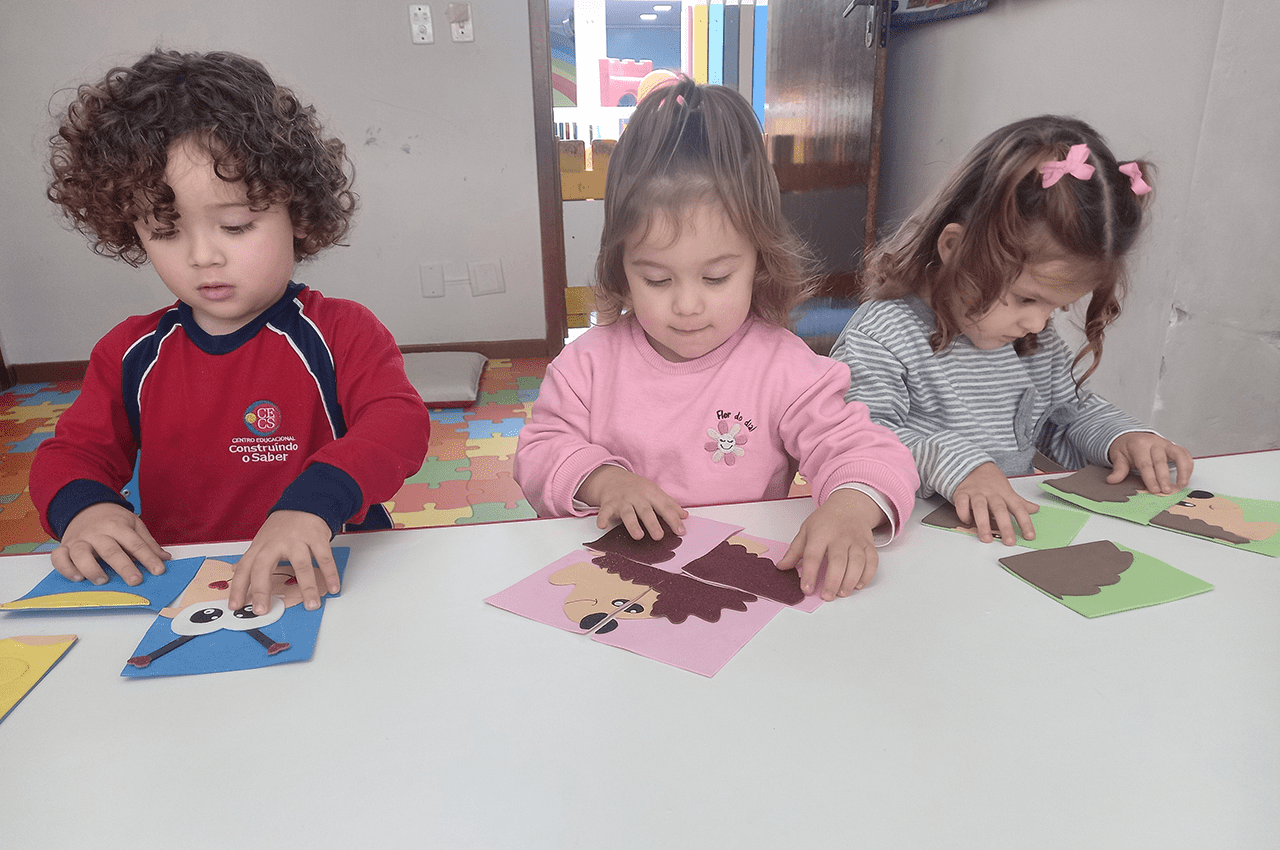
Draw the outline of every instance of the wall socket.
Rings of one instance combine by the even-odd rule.
[[[443,264],[438,262],[420,264],[420,281],[422,297],[427,298],[444,297],[444,283]]]
[[[474,42],[474,34],[470,3],[449,3],[447,7],[447,15],[450,21],[451,37],[452,42]]]
[[[434,39],[430,7],[424,4],[416,4],[408,6],[412,44],[432,44]]]
[[[467,263],[470,276],[470,284],[472,295],[476,296],[500,293],[506,291],[500,261],[496,260],[486,260]]]

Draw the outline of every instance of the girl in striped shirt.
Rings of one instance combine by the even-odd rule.
[[[1039,508],[1013,491],[1007,476],[1032,473],[1037,451],[1065,468],[1110,464],[1112,484],[1136,471],[1150,492],[1168,494],[1187,484],[1193,465],[1189,452],[1142,425],[1082,386],[1100,362],[1105,328],[1118,316],[1125,289],[1125,258],[1139,232],[1150,188],[1143,162],[1118,163],[1097,131],[1078,119],[1042,115],[1005,126],[981,141],[943,184],[865,263],[864,301],[839,337],[831,356],[851,366],[852,384],[845,400],[866,403],[874,420],[893,429],[911,450],[920,473],[922,497],[937,492],[953,502],[961,519],[974,524],[983,543],[997,535],[1013,546],[1015,521],[1026,539],[1035,537],[1031,515]],[[1052,326],[1051,314],[1087,297],[1083,347],[1074,356]],[[1073,368],[1088,356],[1092,362],[1077,380]]]

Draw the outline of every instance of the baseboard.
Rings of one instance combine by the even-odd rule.
[[[26,364],[14,364],[9,367],[8,371],[13,380],[13,384],[48,383],[63,381],[78,381],[83,379],[87,369],[88,361],[62,361]]]
[[[513,340],[403,345],[399,346],[402,353],[416,353],[441,351],[477,352],[491,359],[534,358],[548,358],[548,342],[544,339],[527,339],[525,340]]]
[[[401,353],[441,351],[467,351],[478,352],[491,359],[532,358],[548,358],[546,339],[529,339],[500,341],[405,345],[399,346]],[[0,383],[7,383],[1,390],[17,384],[42,383],[52,383],[60,381],[83,381],[89,361],[61,361],[44,363],[14,364],[0,373]]]

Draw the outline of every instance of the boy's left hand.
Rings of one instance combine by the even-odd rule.
[[[846,596],[866,585],[876,573],[878,559],[872,531],[888,519],[870,495],[855,489],[841,489],[833,492],[829,498],[805,520],[789,548],[777,565],[779,569],[799,569],[802,590],[807,596],[815,592],[817,575],[825,559],[827,567],[821,595],[825,601]]]
[[[1105,480],[1109,483],[1119,483],[1135,469],[1140,475],[1148,493],[1168,495],[1188,486],[1193,466],[1193,460],[1188,450],[1156,434],[1147,432],[1131,432],[1120,435],[1112,442],[1108,454],[1114,470]],[[1174,463],[1177,471],[1176,483],[1170,481],[1168,463]]]
[[[272,575],[279,562],[286,561],[295,567],[294,572],[306,610],[318,610],[323,593],[339,593],[340,581],[330,544],[331,534],[328,524],[317,515],[301,511],[279,510],[271,513],[261,527],[248,549],[235,565],[230,587],[229,604],[235,610],[251,602],[256,613],[270,611],[272,591]],[[327,587],[325,590],[318,589],[314,569],[298,569],[297,565],[311,566],[313,559]]]

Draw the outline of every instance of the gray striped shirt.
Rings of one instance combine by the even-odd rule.
[[[864,302],[853,314],[830,354],[851,367],[851,386],[845,400],[866,403],[873,420],[892,429],[913,454],[920,473],[920,497],[938,493],[949,499],[969,472],[991,460],[1007,475],[1030,474],[1036,449],[1070,470],[1091,463],[1107,466],[1110,443],[1122,433],[1150,430],[1093,393],[1076,391],[1071,370],[1072,353],[1050,324],[1038,335],[1039,351],[1020,358],[1009,344],[995,350],[979,350],[961,334],[948,349],[935,356],[928,341],[934,329],[934,314],[921,299],[913,295],[899,300]]]

